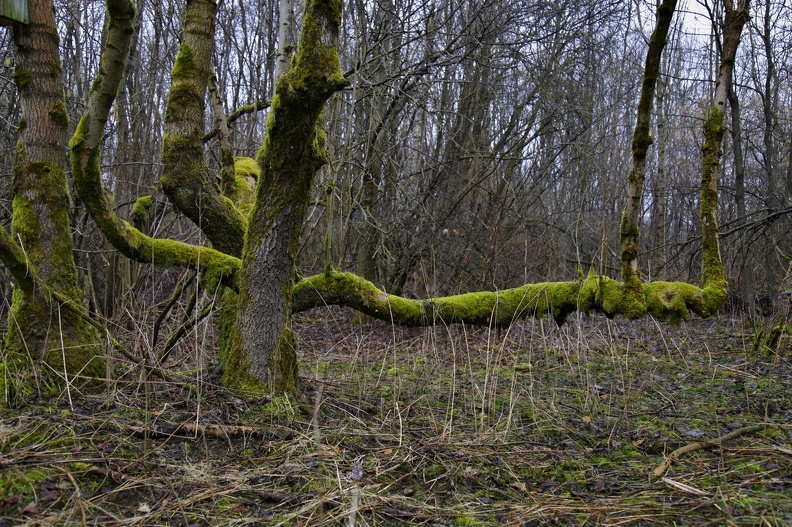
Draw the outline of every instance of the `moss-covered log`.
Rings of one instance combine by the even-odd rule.
[[[413,326],[458,323],[503,327],[525,317],[539,317],[549,314],[561,325],[572,312],[602,313],[610,317],[618,315],[635,318],[632,295],[627,295],[621,282],[591,273],[584,279],[572,282],[551,282],[530,284],[494,292],[478,292],[421,300],[409,299],[385,293],[370,282],[351,273],[330,271],[325,273],[302,279],[294,285],[292,310],[296,312],[327,305],[337,305],[350,307],[376,318],[400,325]],[[649,282],[642,286],[643,301],[649,314],[662,321],[674,324],[690,319],[691,312],[705,318],[711,316],[719,307],[709,302],[705,291],[691,284],[680,282]]]

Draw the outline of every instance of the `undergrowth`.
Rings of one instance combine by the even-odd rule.
[[[203,525],[375,526],[402,525],[482,526],[495,525],[745,525],[780,526],[792,524],[792,369],[787,348],[772,354],[755,352],[751,330],[735,319],[696,320],[674,329],[650,321],[625,323],[581,316],[560,329],[549,319],[525,321],[503,331],[457,327],[404,329],[383,324],[355,326],[350,312],[334,309],[311,312],[296,322],[301,348],[302,397],[252,397],[220,388],[203,336],[171,356],[178,369],[170,382],[145,377],[135,365],[118,363],[122,376],[100,397],[56,398],[3,412],[0,427],[0,525],[198,526]],[[675,449],[755,424],[767,424],[763,430],[681,456],[661,478],[651,478],[652,470]]]

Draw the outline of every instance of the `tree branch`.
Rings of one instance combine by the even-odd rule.
[[[662,477],[669,468],[672,462],[676,461],[683,455],[698,450],[715,448],[725,442],[747,434],[759,431],[765,429],[768,425],[764,424],[760,424],[736,429],[728,434],[712,440],[693,443],[684,446],[677,449],[667,456],[655,469],[652,474],[652,477],[657,478]]]
[[[98,75],[94,81],[84,114],[70,143],[72,168],[76,190],[94,220],[112,245],[124,255],[136,261],[195,269],[203,272],[203,279],[211,284],[220,281],[235,286],[240,265],[240,260],[215,250],[170,240],[156,239],[147,236],[116,215],[110,195],[102,189],[101,151],[103,132],[122,77],[128,54],[135,8],[129,0],[109,0],[108,5],[108,32],[100,62]]]
[[[631,307],[631,297],[626,296],[621,282],[591,272],[585,279],[572,282],[551,282],[528,284],[515,288],[492,292],[487,291],[421,300],[414,300],[388,294],[380,290],[372,283],[351,273],[332,271],[302,279],[294,286],[292,310],[298,312],[320,306],[335,305],[350,307],[376,318],[400,325],[413,326],[459,323],[504,327],[529,316],[538,318],[550,313],[559,325],[564,323],[568,315],[578,310],[587,314],[598,312],[610,317],[622,315],[628,318],[637,318]],[[691,312],[705,318],[713,314],[706,291],[686,282],[658,282],[643,283],[643,298],[649,314],[663,321],[674,324],[689,319]]]

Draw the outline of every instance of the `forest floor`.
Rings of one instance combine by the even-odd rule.
[[[559,329],[548,319],[523,321],[504,331],[455,327],[404,329],[384,324],[354,325],[349,311],[328,308],[301,315],[297,321],[304,400],[247,396],[220,388],[208,354],[183,352],[170,367],[175,382],[142,381],[139,368],[118,363],[116,380],[101,397],[72,394],[0,413],[0,525],[193,526],[284,525],[295,526],[379,526],[402,525],[453,526],[613,526],[637,525],[792,526],[792,354],[787,344],[778,355],[753,350],[754,329],[738,318],[697,319],[675,329],[647,320],[633,322],[581,316]],[[673,456],[671,452],[688,444],[705,447]],[[665,459],[672,461],[666,473],[652,474]],[[738,430],[720,444],[706,443]]]

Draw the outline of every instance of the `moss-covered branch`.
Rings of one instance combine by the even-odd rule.
[[[97,76],[93,83],[86,110],[70,143],[72,168],[76,190],[94,220],[113,246],[130,259],[167,266],[177,266],[196,269],[202,271],[204,279],[212,283],[219,281],[234,285],[241,261],[216,250],[169,240],[155,239],[147,236],[116,215],[111,197],[102,187],[101,156],[101,141],[104,129],[123,74],[131,39],[134,8],[131,2],[124,0],[111,0],[108,4],[109,23],[107,37]]]
[[[226,125],[231,124],[243,116],[252,113],[266,109],[270,107],[270,100],[266,100],[264,101],[259,101],[254,104],[243,105],[232,112],[225,120]],[[220,133],[220,127],[215,127],[204,135],[202,139],[204,143],[208,142]]]
[[[376,318],[400,325],[413,326],[459,323],[505,327],[522,318],[550,315],[561,325],[572,312],[579,311],[589,314],[597,312],[612,317],[618,315],[636,319],[630,295],[625,295],[623,284],[618,281],[591,273],[583,280],[571,282],[551,282],[531,284],[495,292],[479,292],[422,300],[408,299],[383,292],[370,282],[351,273],[332,271],[302,279],[294,286],[292,310],[296,312],[327,305],[337,305],[350,307]],[[689,319],[691,312],[705,318],[715,312],[707,301],[704,290],[693,285],[680,282],[650,282],[643,285],[643,300],[649,313],[660,320],[674,324]]]
[[[245,216],[235,207],[233,202],[221,192],[210,173],[204,156],[203,139],[205,120],[205,100],[211,76],[211,57],[214,46],[214,31],[217,6],[215,0],[188,0],[185,11],[183,38],[171,73],[172,81],[165,113],[165,134],[163,142],[163,173],[161,179],[162,189],[177,209],[198,225],[216,249],[237,257],[241,256],[247,224]],[[234,155],[225,155],[223,161],[230,164]]]
[[[30,262],[22,249],[17,245],[9,234],[0,226],[0,259],[12,275],[16,287],[19,287],[26,292],[30,292],[34,289],[35,281],[32,275]]]

